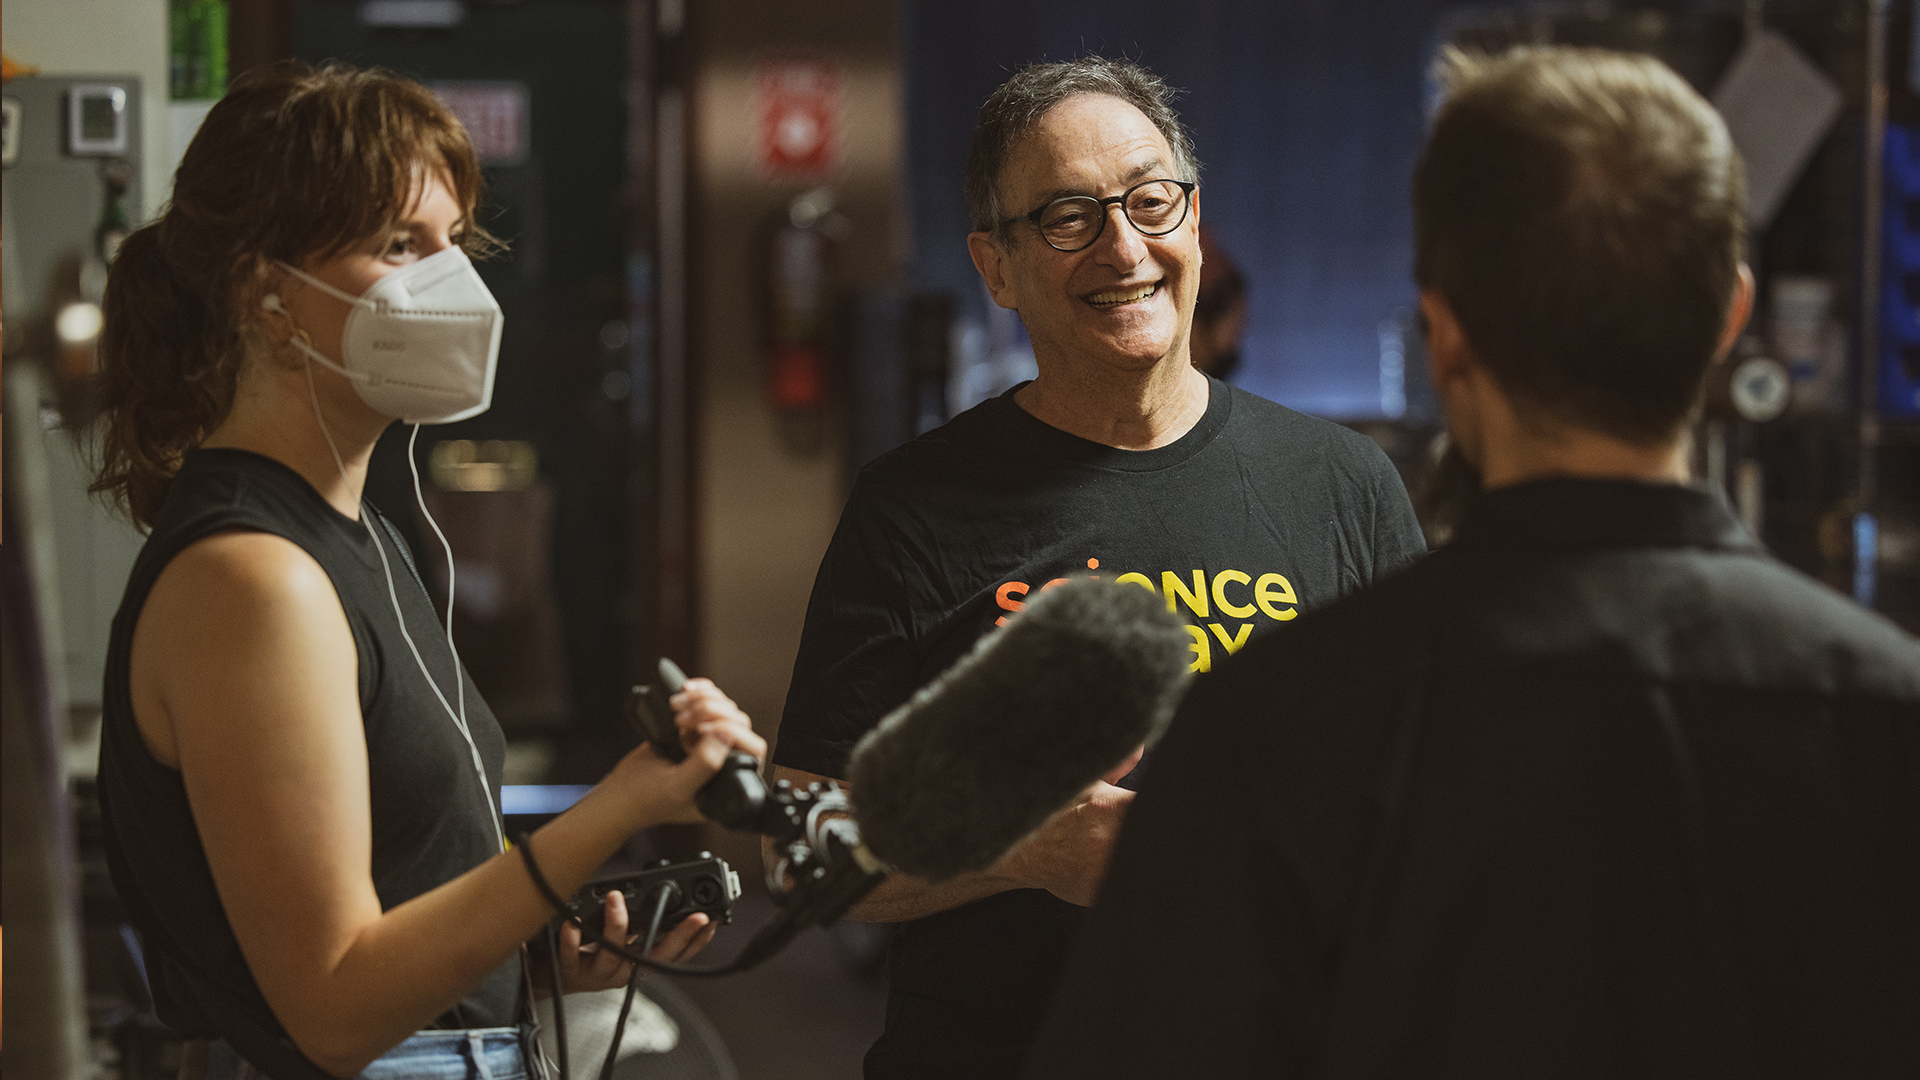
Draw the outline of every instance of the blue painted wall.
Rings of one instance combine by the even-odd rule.
[[[1426,63],[1445,0],[1159,0],[987,0],[970,3],[906,0],[904,13],[914,287],[951,289],[975,306],[983,302],[965,249],[966,217],[959,185],[978,103],[1013,70],[1026,63],[1092,53],[1138,59],[1185,92],[1179,106],[1195,137],[1202,170],[1202,215],[1250,280],[1251,318],[1238,383],[1263,396],[1321,415],[1352,417],[1380,414],[1378,323],[1413,302],[1408,182],[1422,137]]]

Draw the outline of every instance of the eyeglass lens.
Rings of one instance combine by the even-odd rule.
[[[1051,245],[1064,250],[1076,250],[1089,244],[1099,235],[1107,215],[1100,200],[1084,196],[1059,199],[1043,208],[1038,223],[1044,237]],[[1142,233],[1151,236],[1164,235],[1180,225],[1186,213],[1187,193],[1173,181],[1152,181],[1129,190],[1123,197],[1123,210],[1129,220]]]

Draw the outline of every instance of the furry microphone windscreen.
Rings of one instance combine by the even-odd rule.
[[[853,752],[848,775],[856,818],[868,848],[895,868],[937,882],[991,865],[1099,778],[1163,732],[1187,685],[1191,641],[1185,625],[1153,592],[1128,584],[1080,580],[1045,590],[866,736]]]

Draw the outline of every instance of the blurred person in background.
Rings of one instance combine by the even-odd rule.
[[[1229,381],[1241,362],[1241,349],[1248,317],[1247,285],[1239,266],[1220,245],[1212,230],[1202,227],[1199,231],[1199,244],[1202,261],[1190,346],[1193,366],[1204,374],[1225,381]]]

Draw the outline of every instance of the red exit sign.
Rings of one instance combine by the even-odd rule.
[[[755,64],[755,169],[772,180],[816,180],[832,172],[838,163],[842,104],[842,79],[838,63],[827,57],[785,57],[764,58]]]

